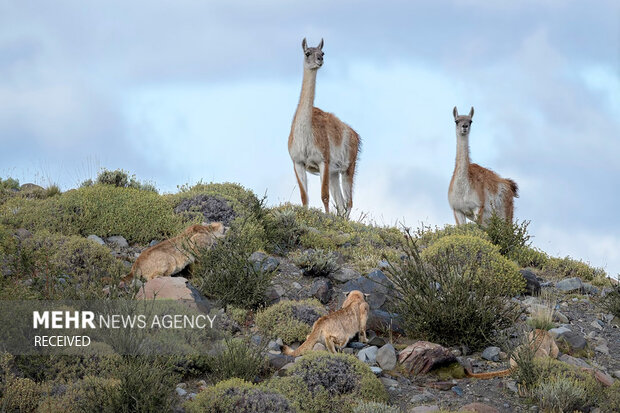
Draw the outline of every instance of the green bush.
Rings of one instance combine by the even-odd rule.
[[[422,226],[416,230],[415,236],[417,244],[422,248],[429,246],[435,242],[447,236],[456,235],[468,235],[490,241],[490,237],[478,224],[469,222],[471,223],[456,226],[452,225],[445,225],[442,229],[436,226],[434,229],[429,226]]]
[[[400,413],[401,411],[398,407],[390,406],[384,403],[372,402],[361,402],[353,409],[353,413]]]
[[[262,352],[263,348],[256,345],[246,339],[236,338],[227,338],[218,350],[216,354],[209,363],[212,377],[217,381],[224,380],[235,377],[252,382],[261,374],[266,367],[266,360]]]
[[[604,402],[600,403],[599,407],[600,407],[603,413],[614,413],[620,411],[620,380],[615,380],[612,386],[608,387],[606,390],[603,398]]]
[[[484,229],[489,236],[490,240],[493,244],[498,246],[501,254],[511,259],[516,259],[518,253],[522,248],[529,247],[531,238],[527,231],[530,221],[514,222],[505,220],[494,213],[493,213],[487,225]]]
[[[10,177],[9,177],[5,179],[0,178],[0,190],[19,190],[20,185],[18,180]]]
[[[247,236],[247,232],[254,229],[254,223],[245,219],[235,221],[227,235],[210,249],[199,251],[197,262],[193,270],[193,281],[199,290],[204,294],[219,301],[224,305],[231,305],[242,308],[249,309],[257,308],[265,303],[265,294],[273,276],[273,272],[264,271],[261,265],[256,265],[248,259],[255,250],[256,245],[254,236]]]
[[[589,281],[600,280],[606,278],[606,274],[605,271],[599,268],[593,268],[581,261],[572,259],[568,256],[564,258],[549,258],[543,267],[543,271],[548,274],[556,277],[565,278],[578,277],[584,280]]]
[[[278,392],[271,389],[267,389],[261,386],[256,386],[237,378],[221,382],[205,390],[197,395],[195,399],[185,403],[185,408],[188,413],[202,413],[206,412],[223,413],[295,413],[297,410],[293,408],[287,398]]]
[[[604,309],[616,317],[620,318],[620,284],[616,284],[613,288],[612,291],[607,294],[604,298],[602,304]]]
[[[82,379],[74,383],[67,385],[58,385],[59,388],[66,387],[60,395],[47,397],[39,405],[38,412],[42,413],[53,412],[76,413],[113,413],[117,411],[117,402],[120,390],[120,381],[116,379],[87,376]]]
[[[589,407],[589,396],[584,385],[579,380],[563,377],[553,377],[548,380],[543,382],[538,385],[534,393],[534,397],[539,400],[538,405],[543,411],[560,413],[565,412],[583,411],[585,407]]]
[[[354,406],[361,401],[367,401],[386,402],[388,398],[387,392],[383,385],[366,364],[351,355],[338,353],[334,354],[326,352],[311,352],[296,361],[294,365],[289,371],[290,376],[273,378],[265,385],[282,393],[292,402],[299,412],[332,412],[335,406],[339,406],[340,411],[345,413],[352,412]]]
[[[3,407],[3,411],[32,412],[36,409],[43,394],[43,389],[31,379],[27,378],[12,377],[6,382],[0,403]]]
[[[338,271],[340,268],[338,261],[338,257],[335,253],[318,249],[320,250],[307,250],[291,255],[290,257],[294,263],[302,269],[304,275],[312,277],[325,277],[334,272]]]
[[[421,252],[421,259],[432,264],[437,264],[444,260],[447,254],[465,271],[475,274],[479,282],[486,284],[496,284],[504,289],[505,293],[509,295],[516,295],[522,292],[525,286],[525,281],[515,264],[503,257],[500,253],[498,247],[485,240],[469,235],[451,235],[442,238]]]
[[[122,188],[109,185],[95,185],[65,192],[61,195],[39,200],[18,198],[13,198],[6,202],[0,210],[0,220],[14,227],[23,227],[33,231],[47,230],[68,235],[86,235],[94,234],[104,237],[115,235],[122,235],[130,242],[147,243],[153,239],[163,239],[175,235],[182,230],[184,225],[180,217],[174,214],[171,204],[163,197],[154,192],[137,190],[132,188]]]
[[[104,168],[98,174],[96,183],[106,185],[110,185],[123,188],[129,188],[157,192],[157,190],[152,183],[142,183],[138,181],[134,175],[129,176],[128,172],[121,169],[111,171]],[[83,182],[81,186],[88,186],[92,185],[92,181],[88,180]]]
[[[255,321],[258,328],[265,336],[272,338],[281,338],[285,343],[302,342],[310,332],[313,324],[319,317],[326,314],[323,306],[315,299],[307,299],[299,301],[282,301],[258,312],[255,317]]]
[[[407,242],[403,249],[405,258],[396,262],[390,261],[386,273],[397,288],[395,311],[401,315],[405,331],[411,336],[446,345],[466,345],[475,350],[493,341],[498,332],[512,325],[519,313],[517,304],[511,301],[513,294],[521,288],[524,282],[512,264],[499,254],[496,247],[482,239],[465,235],[450,235],[442,238],[420,253],[414,238],[407,234]]]
[[[515,249],[513,259],[522,267],[532,267],[542,269],[550,258],[546,253],[536,248],[528,246],[523,246]]]
[[[271,210],[265,216],[265,223],[267,242],[267,249],[272,253],[284,255],[289,251],[297,247],[300,243],[301,237],[305,232],[304,228],[296,220],[295,210],[292,207],[282,206]]]

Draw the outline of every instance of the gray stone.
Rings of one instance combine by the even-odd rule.
[[[390,268],[389,262],[386,260],[382,260],[378,262],[377,266],[380,270],[384,271]]]
[[[394,348],[391,344],[386,344],[378,350],[376,357],[377,364],[384,370],[391,370],[395,368],[397,363],[396,352]]]
[[[267,254],[257,251],[250,255],[249,259],[254,265],[255,269],[260,269],[265,272],[273,272],[278,268],[280,263],[278,259],[274,257],[268,256]]]
[[[525,293],[529,295],[535,296],[539,295],[541,286],[534,272],[530,270],[526,269],[522,269],[520,272],[526,281],[526,286]]]
[[[620,379],[620,370],[617,370],[613,372],[612,375],[618,379]]]
[[[396,313],[391,313],[386,311],[380,310],[371,310],[369,316],[367,327],[368,329],[372,329],[378,331],[388,331],[390,330],[401,334],[405,333],[401,326],[401,317]]]
[[[370,369],[376,376],[380,376],[381,375],[383,371],[380,367],[372,366],[371,365]]]
[[[500,349],[501,348],[492,346],[493,347],[488,347],[483,351],[481,356],[485,359],[490,361],[499,362],[500,360]]]
[[[590,325],[594,328],[600,330],[604,329],[603,328],[602,322],[597,321],[599,320],[593,320]]]
[[[562,334],[558,337],[560,340],[564,340],[573,350],[580,350],[586,347],[587,343],[584,337],[580,333],[569,331]]]
[[[178,396],[183,397],[187,394],[187,391],[180,387],[176,387],[176,389],[175,390]]]
[[[422,406],[417,406],[412,408],[408,410],[408,413],[432,413],[441,411],[441,410],[438,405],[420,405]]]
[[[150,244],[149,242],[149,247],[152,247],[160,243],[162,241],[158,240],[151,240]]]
[[[332,294],[332,285],[330,280],[322,277],[314,280],[310,288],[310,294],[324,304],[327,304],[331,298]]]
[[[601,293],[600,292],[599,288],[596,287],[589,283],[583,283],[582,288],[583,292],[587,294],[594,295],[598,295]]]
[[[516,381],[512,380],[508,380],[510,381],[507,381],[506,386],[509,390],[517,394],[519,393],[519,390],[517,386]]]
[[[105,245],[105,243],[103,239],[96,235],[92,234],[88,236],[87,239],[95,242],[100,245]]]
[[[554,328],[549,330],[550,335],[554,338],[557,338],[563,334],[571,331],[571,330],[565,327],[561,326],[561,327]]]
[[[436,396],[435,396],[431,393],[425,390],[420,394],[414,395],[410,400],[410,402],[415,404],[418,403],[422,403],[436,400]]]
[[[278,284],[273,284],[275,285],[270,285],[266,290],[265,294],[267,299],[270,304],[278,302],[284,296],[286,292],[282,286]]]
[[[15,231],[14,235],[18,238],[19,241],[23,241],[26,239],[30,238],[32,235],[32,233],[26,229],[24,228],[19,228]]]
[[[564,292],[569,292],[580,291],[583,286],[581,279],[577,277],[569,278],[557,282],[555,286],[560,290]]]
[[[277,354],[267,353],[268,361],[270,366],[277,370],[278,370],[290,363],[294,363],[295,359],[294,357],[283,354]]]
[[[363,349],[359,351],[357,357],[358,355],[359,361],[360,360],[370,365],[374,365],[376,362],[378,350],[378,347],[374,346],[372,346]]]
[[[558,359],[558,360],[563,362],[577,367],[581,367],[590,369],[593,367],[583,360],[579,358],[574,357],[567,354],[562,354]]]
[[[297,282],[293,282],[292,285],[294,288],[299,290],[303,288],[302,285]]]
[[[348,345],[348,347],[355,349],[361,349],[367,346],[364,343],[360,342],[349,342]]]
[[[386,301],[388,292],[393,290],[393,285],[381,270],[376,270],[365,276],[346,282],[343,287],[343,291],[359,290],[366,294],[369,294],[367,301],[371,309],[379,309]]]
[[[111,244],[113,247],[118,248],[128,248],[129,246],[127,240],[123,237],[119,235],[115,236],[113,236],[106,238],[107,243]]]
[[[593,349],[596,351],[606,355],[609,355],[609,349],[607,345],[606,344],[602,344],[597,346]]]
[[[346,354],[354,355],[356,350],[350,347],[346,347],[342,349],[342,352]]]
[[[276,341],[272,340],[270,341],[269,342],[267,348],[271,351],[281,351],[281,346],[276,343]]]
[[[569,321],[568,317],[562,313],[558,311],[555,311],[554,316],[555,320],[561,323],[567,324]]]
[[[385,387],[396,387],[399,385],[397,381],[393,379],[386,377],[380,377],[380,381],[384,384]]]
[[[321,343],[315,343],[315,345],[313,347],[313,351],[326,351],[326,346]]]
[[[353,280],[358,279],[361,275],[360,273],[350,268],[344,267],[338,270],[338,271],[330,273],[329,277],[334,280],[343,283]]]

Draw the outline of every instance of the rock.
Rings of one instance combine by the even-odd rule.
[[[421,406],[417,406],[412,408],[408,410],[408,413],[428,413],[439,412],[442,410],[436,405],[423,405]]]
[[[569,321],[568,317],[559,311],[555,311],[554,314],[554,320],[564,324],[568,324],[569,322]]]
[[[581,279],[577,277],[569,278],[557,282],[555,286],[560,290],[567,293],[581,290],[583,286]]]
[[[569,332],[571,332],[571,330],[565,327],[561,326],[562,327],[554,328],[549,330],[550,335],[554,338],[557,338],[563,334]]]
[[[315,345],[313,347],[313,351],[326,351],[326,347],[321,343],[315,343]]]
[[[118,248],[120,249],[129,247],[127,240],[123,237],[119,235],[120,236],[113,236],[106,238],[107,243],[111,244],[114,248]]]
[[[43,191],[45,189],[40,186],[32,183],[25,183],[20,186],[20,191],[29,192]]]
[[[540,293],[540,287],[541,289],[540,283],[537,278],[534,272],[530,270],[526,269],[522,269],[520,272],[526,281],[526,286],[525,293],[532,296],[538,296]]]
[[[350,347],[346,347],[342,349],[342,352],[346,354],[354,355],[356,350]]]
[[[450,389],[458,396],[462,396],[463,394],[463,390],[458,386],[454,386]]]
[[[427,384],[427,386],[443,391],[445,391],[450,390],[453,386],[454,388],[454,383],[451,381],[440,381],[438,382],[432,382]]]
[[[371,338],[370,338],[367,344],[373,346],[381,347],[385,345],[386,344],[385,339],[376,335],[375,335]]]
[[[410,402],[415,404],[418,403],[422,403],[436,400],[436,397],[431,393],[425,390],[420,394],[416,395],[414,395],[410,400]]]
[[[292,285],[295,289],[299,290],[303,288],[302,285],[297,282],[293,282]]]
[[[601,293],[600,292],[599,288],[596,287],[589,283],[583,283],[582,285],[582,289],[584,293],[591,295],[598,295]]]
[[[278,284],[275,284],[268,286],[265,293],[267,301],[271,304],[276,303],[282,299],[282,298],[286,293],[285,289],[280,285]]]
[[[567,354],[562,354],[558,359],[558,360],[563,362],[577,367],[590,369],[592,368],[588,363],[583,360],[579,358],[576,358]]]
[[[160,243],[162,241],[158,240],[151,240],[149,244],[149,247],[152,247]]]
[[[405,370],[414,374],[424,374],[431,370],[436,366],[448,364],[455,361],[456,357],[447,349],[440,345],[424,341],[418,341],[401,351],[398,356],[398,360],[403,366]]]
[[[392,387],[397,387],[398,385],[398,381],[395,380],[387,377],[379,377],[380,381],[384,384],[384,386],[389,388]]]
[[[280,352],[281,351],[281,347],[276,341],[272,340],[268,342],[267,348],[269,349],[267,350]]]
[[[586,347],[587,343],[584,337],[578,333],[573,331],[565,332],[558,337],[558,339],[563,340],[569,345],[572,350],[581,350]]]
[[[594,370],[594,375],[595,379],[605,386],[608,387],[612,386],[614,382],[614,379],[608,374],[598,370]]]
[[[604,324],[602,321],[598,320],[594,320],[590,325],[594,328],[602,331]]]
[[[267,354],[269,365],[272,366],[276,371],[282,368],[286,365],[290,363],[294,363],[295,359],[294,357],[283,354],[273,354],[269,353]]]
[[[484,349],[481,356],[485,359],[490,361],[499,362],[500,360],[500,349],[501,348],[492,346]]]
[[[327,304],[331,298],[332,294],[332,287],[331,282],[327,279],[322,277],[314,280],[310,288],[310,295],[318,299],[322,304]]]
[[[391,331],[399,333],[405,333],[401,326],[401,318],[398,314],[385,311],[381,310],[371,310],[369,316],[367,324],[367,329],[372,329],[378,331]]]
[[[383,370],[379,367],[375,366],[371,366],[370,369],[376,376],[380,376],[382,374]]]
[[[361,274],[351,268],[343,267],[338,270],[338,271],[330,273],[329,277],[335,281],[337,281],[341,283],[345,283],[349,281],[357,279],[361,277]]]
[[[178,396],[183,397],[187,394],[187,391],[180,387],[176,387],[176,389],[175,390]]]
[[[377,353],[376,358],[377,363],[382,369],[387,370],[391,370],[395,368],[397,363],[396,352],[394,348],[391,344],[386,344],[379,349]]]
[[[359,290],[366,294],[369,294],[367,301],[371,309],[378,309],[385,303],[388,292],[393,289],[393,285],[381,270],[375,270],[366,276],[358,277],[357,279],[346,282],[343,287],[343,291]]]
[[[376,362],[378,350],[378,347],[374,346],[373,346],[362,349],[358,353],[358,359],[370,365],[374,365]]]
[[[602,344],[597,346],[593,349],[596,351],[606,355],[609,355],[609,349],[607,345],[606,344]]]
[[[519,390],[517,386],[516,381],[512,380],[508,380],[506,384],[506,387],[511,391],[517,394],[519,393]]]
[[[364,343],[360,342],[349,342],[348,345],[348,347],[355,349],[361,349],[367,346]]]
[[[204,194],[200,194],[190,198],[184,199],[175,207],[174,212],[178,214],[194,217],[198,213],[202,214],[202,220],[209,223],[212,222],[221,222],[226,226],[230,226],[231,223],[237,215],[227,200],[218,196]]]
[[[260,269],[264,272],[273,272],[278,268],[280,263],[278,259],[274,257],[268,256],[267,254],[257,251],[250,255],[249,259],[257,270]]]
[[[476,403],[471,403],[461,407],[459,411],[465,412],[486,413],[499,413],[499,410],[491,406],[481,403],[474,402]]]
[[[612,375],[618,379],[620,379],[620,370],[617,370],[613,372]]]
[[[97,235],[92,234],[88,236],[87,239],[92,241],[100,245],[105,245],[105,241]]]
[[[142,285],[136,295],[136,299],[144,299],[148,300],[157,299],[169,299],[184,303],[191,308],[197,309],[203,312],[207,313],[213,308],[215,308],[215,304],[202,296],[184,277],[160,277],[150,280]]]
[[[20,241],[23,241],[31,237],[32,235],[32,233],[26,229],[24,228],[18,228],[15,232],[14,234],[16,238]]]

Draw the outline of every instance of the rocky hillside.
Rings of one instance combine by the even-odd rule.
[[[457,227],[405,229],[356,222],[293,205],[266,207],[266,201],[237,184],[201,184],[181,187],[176,194],[159,195],[152,185],[142,184],[122,171],[102,171],[97,180],[68,191],[20,184],[12,179],[0,180],[0,300],[110,300],[158,297],[172,299],[217,317],[217,325],[199,352],[128,356],[113,344],[100,343],[93,354],[18,356],[5,353],[0,356],[0,404],[9,411],[42,411],[333,412],[413,412],[620,411],[620,287],[601,270],[570,258],[555,258],[530,246],[526,222],[507,224],[495,218],[485,230],[473,224]],[[231,228],[223,239],[210,249],[193,251],[197,261],[176,276],[122,286],[118,284],[141,252],[195,223],[221,221]],[[311,353],[295,358],[282,354],[281,345],[299,346],[319,317],[339,308],[351,289],[365,292],[370,306],[366,344],[356,337],[335,356],[318,343]],[[528,332],[534,329],[548,330],[560,349],[558,358],[537,358],[526,352]],[[508,369],[512,357],[518,365],[505,376],[486,380],[468,377],[464,366],[478,373]]]

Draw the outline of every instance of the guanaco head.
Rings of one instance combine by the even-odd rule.
[[[302,47],[304,54],[304,68],[311,70],[318,70],[322,66],[324,53],[322,52],[322,48],[324,44],[323,39],[322,39],[317,47],[308,47],[305,37],[302,42]]]
[[[474,109],[472,106],[468,116],[458,114],[456,105],[453,110],[454,119],[456,124],[456,128],[457,134],[463,136],[467,136],[469,133],[474,113]]]

